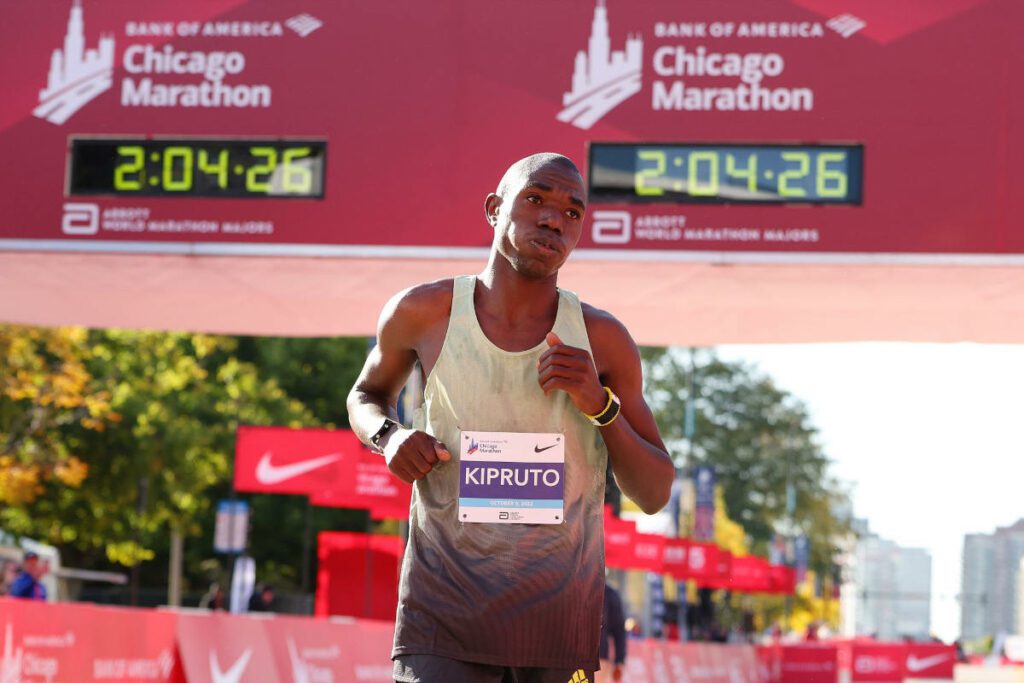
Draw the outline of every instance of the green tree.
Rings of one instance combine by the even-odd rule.
[[[85,331],[77,328],[38,328],[0,324],[0,503],[9,506],[30,504],[47,492],[54,493],[79,486],[87,474],[88,467],[69,447],[62,435],[68,427],[76,426],[84,430],[101,431],[120,419],[110,406],[110,394],[97,386],[85,365],[88,351]]]
[[[240,360],[248,361],[258,368],[261,376],[273,380],[291,397],[299,401],[324,425],[335,427],[349,427],[346,403],[347,395],[355,381],[367,356],[368,344],[366,338],[292,338],[270,337],[239,337],[237,355]]]
[[[647,397],[665,439],[678,465],[705,463],[714,465],[730,518],[740,523],[750,538],[752,552],[765,556],[776,531],[807,534],[811,540],[811,565],[822,572],[828,571],[834,554],[833,541],[848,533],[848,522],[837,511],[846,508],[846,493],[829,471],[830,462],[821,447],[805,406],[794,396],[776,386],[771,379],[746,364],[724,362],[710,350],[700,350],[693,356],[679,349],[643,349]],[[692,386],[695,430],[692,442],[684,438],[684,423]],[[787,510],[787,491],[792,489],[793,509]]]
[[[95,563],[94,550],[101,549],[109,562],[130,566],[154,557],[156,547],[164,543],[167,527],[174,527],[187,536],[202,533],[198,521],[212,508],[209,492],[229,479],[236,426],[240,423],[303,425],[316,424],[309,412],[273,382],[261,378],[253,364],[240,362],[233,354],[237,343],[233,339],[205,335],[115,331],[91,331],[78,351],[94,392],[109,396],[110,408],[121,418],[117,426],[99,431],[74,422],[60,426],[61,443],[83,461],[90,471],[78,489],[52,487],[32,502],[0,510],[0,522],[9,531],[46,540],[78,553],[78,560],[87,565]]]

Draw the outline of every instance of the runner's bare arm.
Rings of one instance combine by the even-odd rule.
[[[400,393],[419,356],[418,349],[431,346],[430,337],[442,313],[436,309],[444,304],[444,288],[432,283],[400,292],[385,305],[378,322],[377,341],[347,399],[350,425],[360,440],[367,444],[387,417],[398,422],[397,401]],[[380,441],[389,467],[396,476],[409,483],[423,478],[439,460],[449,460],[450,456],[445,445],[423,432],[399,427]],[[447,288],[449,307],[451,287]]]
[[[585,350],[565,345],[554,335],[548,335],[549,349],[542,355],[538,370],[541,386],[547,391],[558,389],[567,391],[579,410],[587,414],[596,414],[604,408],[607,398],[602,386],[609,386],[621,400],[621,415],[609,425],[599,428],[608,449],[616,481],[624,493],[649,514],[660,510],[668,501],[675,469],[658,431],[654,418],[642,395],[642,373],[638,348],[623,325],[609,314],[585,305],[584,310],[588,333],[594,354],[593,363]]]

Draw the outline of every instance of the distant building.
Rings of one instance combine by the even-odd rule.
[[[931,633],[931,554],[924,549],[904,547],[870,532],[865,522],[858,520],[859,536],[852,556],[848,557],[845,572],[846,582],[842,588],[844,622],[843,633],[848,636],[869,635],[888,640],[905,638],[926,639]]]
[[[1024,596],[1021,592],[1020,575],[1021,562],[1024,557],[1024,518],[1011,526],[997,528],[993,534],[967,534],[964,541],[961,594],[961,633],[963,638],[970,640],[1003,632],[1010,633],[1019,632],[1019,625],[1024,623],[1024,608],[1021,603]]]
[[[995,632],[995,616],[993,610],[989,608],[994,583],[993,556],[995,541],[994,535],[984,534],[967,534],[964,539],[960,597],[961,609],[961,637],[968,640],[973,640]]]

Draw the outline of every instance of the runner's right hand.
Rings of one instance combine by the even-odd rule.
[[[444,444],[423,431],[401,428],[391,434],[384,447],[384,457],[392,473],[407,483],[423,479],[439,461],[449,461],[452,456]]]

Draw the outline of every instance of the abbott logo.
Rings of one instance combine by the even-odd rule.
[[[563,95],[563,110],[557,115],[557,119],[585,130],[592,126],[613,108],[640,91],[642,79],[642,57],[643,43],[639,35],[627,37],[625,50],[613,52],[610,48],[609,27],[605,0],[597,0],[588,48],[577,53],[572,79],[572,89]]]
[[[87,103],[112,87],[114,52],[114,41],[111,35],[101,35],[97,49],[85,49],[83,12],[80,0],[74,0],[69,19],[62,49],[57,47],[52,53],[47,85],[39,94],[40,103],[33,111],[34,116],[44,119],[56,125],[60,125]]]
[[[98,233],[99,223],[99,208],[97,204],[83,203],[65,203],[63,207],[62,232],[68,235],[94,235]]]
[[[844,38],[849,38],[867,26],[865,21],[851,14],[843,14],[832,18],[828,21],[826,25]]]
[[[597,210],[593,212],[592,233],[592,238],[595,243],[602,244],[627,244],[632,238],[632,223],[631,214],[626,211],[611,211]]]

